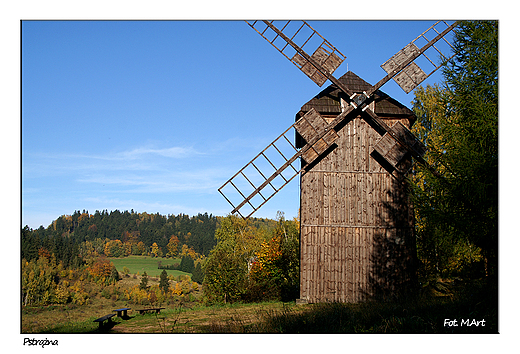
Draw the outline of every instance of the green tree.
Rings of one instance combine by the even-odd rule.
[[[37,258],[38,256],[39,239],[38,234],[31,229],[27,225],[22,229],[21,236],[21,253],[22,259],[27,259],[25,260],[30,261]]]
[[[192,273],[193,270],[195,266],[194,264],[194,260],[190,257],[188,256],[184,256],[181,258],[181,262],[179,266],[179,270],[184,272],[191,273]]]
[[[413,177],[415,184],[414,194],[418,228],[418,245],[420,253],[435,260],[429,265],[434,269],[447,262],[449,257],[443,259],[438,254],[446,254],[448,249],[460,255],[466,254],[466,259],[478,259],[480,249],[484,258],[487,273],[494,273],[497,267],[498,225],[498,25],[496,21],[464,21],[455,29],[454,48],[455,57],[443,68],[444,86],[415,90],[414,111],[419,120],[413,130],[424,140],[429,149],[427,160],[442,174],[441,178],[434,176],[427,170],[418,166]],[[467,251],[473,245],[475,252]]]
[[[196,282],[200,284],[203,282],[204,278],[204,273],[202,269],[201,262],[198,262],[192,272],[192,281]]]
[[[139,287],[140,289],[145,290],[148,288],[148,276],[146,272],[146,271],[142,274],[141,281]]]
[[[167,293],[169,288],[169,281],[168,276],[166,270],[163,269],[163,270],[160,275],[160,278],[159,287],[162,291],[163,293]]]
[[[114,265],[111,270],[110,280],[114,282],[121,280],[119,273]]]
[[[232,302],[240,299],[246,288],[247,272],[247,263],[243,257],[235,252],[235,245],[229,240],[225,240],[219,242],[211,252],[205,265],[204,292],[210,302]]]

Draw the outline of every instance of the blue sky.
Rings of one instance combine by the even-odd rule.
[[[22,131],[22,224],[35,228],[48,225],[58,216],[80,210],[131,210],[151,213],[192,215],[205,212],[224,216],[232,209],[217,189],[292,123],[299,108],[321,90],[243,21],[24,21],[21,27],[22,43]],[[310,25],[348,57],[335,73],[337,78],[349,69],[373,85],[386,74],[379,66],[429,27],[434,21],[309,21]],[[273,218],[280,209],[290,219],[298,214],[299,186],[296,178],[254,215]],[[414,93],[407,95],[392,81],[381,89],[409,107]],[[435,73],[425,83],[437,83],[441,76]]]

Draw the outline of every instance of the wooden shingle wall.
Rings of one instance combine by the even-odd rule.
[[[405,182],[396,180],[370,155],[374,145],[381,136],[360,116],[349,121],[338,133],[337,146],[301,176],[301,201],[300,212],[301,232],[300,299],[309,302],[359,302],[375,296],[391,295],[414,279],[414,259],[413,217]],[[408,119],[401,119],[401,123],[409,127]],[[391,126],[396,120],[387,119],[387,124]]]

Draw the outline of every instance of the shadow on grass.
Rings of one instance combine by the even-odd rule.
[[[474,333],[498,334],[498,294],[497,287],[487,281],[477,281],[466,285],[461,289],[456,289],[457,293],[451,296],[433,297],[426,295],[400,302],[368,302],[356,304],[332,303],[313,304],[308,310],[302,313],[295,313],[289,310],[285,310],[281,313],[271,315],[266,318],[252,330],[257,333],[401,333],[405,334],[426,333]],[[446,326],[446,319],[457,320],[457,326]]]
[[[270,311],[260,315],[260,321],[253,323],[246,323],[240,318],[212,324],[198,329],[205,333],[287,333],[332,334],[387,333],[410,334],[424,333],[433,334],[440,333],[494,334],[498,334],[498,294],[496,283],[490,284],[490,280],[478,280],[463,285],[450,283],[445,286],[451,291],[443,296],[432,296],[426,293],[416,297],[400,301],[369,301],[355,304],[337,303],[325,303],[302,305],[307,307],[303,310],[290,306],[285,306],[282,310]],[[447,320],[457,320],[458,326],[446,325]]]
[[[64,334],[90,334],[111,333],[113,328],[120,324],[124,321],[130,320],[138,316],[136,315],[132,316],[128,316],[119,317],[109,322],[106,322],[101,326],[90,319],[82,322],[60,324],[50,329],[39,332],[37,333],[48,334],[55,334],[59,333]]]

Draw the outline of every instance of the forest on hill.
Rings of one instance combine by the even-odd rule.
[[[184,244],[198,254],[207,256],[216,244],[215,233],[221,218],[207,213],[190,216],[185,214],[171,215],[152,214],[147,212],[121,211],[117,210],[111,211],[95,211],[94,215],[83,209],[81,213],[78,209],[71,215],[61,215],[46,227],[41,226],[37,229],[32,229],[26,226],[21,231],[21,258],[29,261],[39,257],[39,252],[47,252],[56,256],[57,260],[62,262],[66,266],[78,266],[82,261],[79,256],[87,245],[95,248],[98,254],[109,256],[142,255],[152,254],[155,250],[155,256],[176,256],[175,250],[171,250],[171,242],[174,238],[179,254]],[[258,226],[271,224],[275,221],[264,219],[255,219],[251,221]],[[109,241],[120,241],[121,253],[117,249],[118,243]],[[113,246],[113,254],[106,254],[105,250],[109,253],[111,248],[106,245]]]
[[[214,235],[218,220],[216,216],[206,214],[201,214],[191,217],[185,214],[171,215],[150,214],[145,212],[137,213],[133,211],[96,211],[93,215],[83,209],[83,212],[76,211],[71,215],[63,215],[54,220],[46,229],[42,226],[34,230],[26,226],[22,229],[21,252],[22,258],[29,261],[38,257],[38,252],[46,251],[55,255],[58,261],[62,261],[65,266],[77,266],[83,261],[79,258],[80,250],[88,242],[96,246],[99,254],[103,254],[107,242],[119,240],[123,245],[130,246],[130,254],[147,254],[155,242],[162,254],[167,255],[167,246],[172,235],[177,237],[179,247],[185,244],[199,254],[208,254],[216,243]]]

